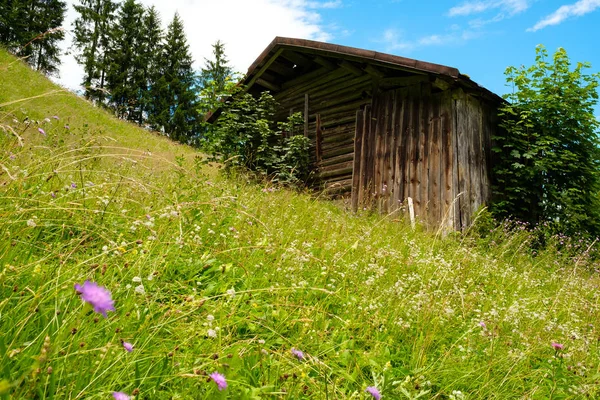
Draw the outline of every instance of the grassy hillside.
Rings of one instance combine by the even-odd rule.
[[[250,183],[242,176],[225,178],[198,162],[194,151],[117,120],[80,99],[62,91],[0,51],[0,270],[0,398],[108,399],[115,390],[143,399],[373,399],[365,389],[375,387],[385,399],[495,399],[598,398],[600,374],[598,273],[584,256],[570,257],[552,249],[532,256],[526,232],[497,229],[487,241],[458,235],[445,238],[412,230],[404,223],[372,215],[353,215],[313,196]],[[74,287],[88,280],[109,290],[114,301],[114,311],[98,306],[104,292],[87,297],[97,308],[83,302]],[[223,385],[215,371],[226,377],[227,389]],[[134,345],[130,353],[121,342]]]

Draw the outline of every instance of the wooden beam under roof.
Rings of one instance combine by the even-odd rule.
[[[302,67],[307,67],[311,65],[312,61],[308,58],[290,49],[286,49],[283,53],[281,53],[282,57],[292,62],[296,65]]]
[[[324,67],[332,70],[337,68],[337,65],[333,62],[332,62],[325,58],[320,56],[316,56],[314,59],[314,61]]]
[[[252,86],[261,76],[275,61],[283,52],[283,48],[279,48],[275,53],[259,70],[259,71],[255,73],[251,79],[247,84],[247,87],[249,90]]]
[[[371,75],[379,79],[383,78],[387,75],[374,66],[370,64],[368,64],[363,70],[370,75]]]
[[[362,69],[356,66],[350,62],[345,60],[344,60],[339,63],[340,67],[348,71],[357,76],[362,76],[364,73]]]
[[[294,75],[294,69],[283,64],[279,62],[273,62],[269,68],[269,69],[278,74],[286,78],[288,78]]]
[[[281,90],[281,86],[278,85],[265,80],[261,78],[258,78],[255,83],[264,87],[274,92],[278,92]]]
[[[409,86],[421,83],[428,82],[430,79],[428,75],[411,75],[413,76],[399,77],[385,78],[380,80],[379,85],[384,88],[400,87]]]

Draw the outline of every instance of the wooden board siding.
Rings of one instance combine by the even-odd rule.
[[[481,104],[480,100],[459,91],[454,93],[448,91],[432,93],[429,84],[420,84],[405,88],[392,90],[378,94],[373,98],[372,107],[358,113],[354,146],[355,150],[352,203],[353,209],[368,208],[389,213],[405,205],[408,197],[412,197],[416,216],[426,225],[436,229],[441,226],[445,229],[460,228],[472,223],[472,215],[489,197],[489,145],[494,123],[488,116],[492,108]],[[368,118],[372,123],[365,123]]]
[[[464,229],[471,225],[478,209],[490,199],[490,167],[491,139],[494,133],[496,120],[494,108],[481,99],[465,93],[458,89],[453,91],[453,108],[455,116],[455,131],[458,177],[456,190],[458,215],[455,216],[455,229]]]

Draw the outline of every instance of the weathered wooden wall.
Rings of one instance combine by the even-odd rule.
[[[455,173],[457,181],[455,190],[457,198],[454,225],[456,229],[463,229],[471,225],[475,212],[490,199],[491,193],[490,185],[491,151],[491,141],[497,127],[497,110],[483,99],[473,96],[458,89],[453,92],[454,134],[457,151],[457,158],[455,162]]]
[[[316,172],[314,178],[317,184],[332,194],[340,194],[351,190],[352,169],[356,111],[371,101],[373,81],[371,76],[354,74],[351,70],[343,68],[323,68],[311,74],[284,83],[280,92],[275,95],[276,100],[280,103],[280,113],[276,116],[278,120],[284,120],[291,112],[304,112],[305,100],[305,95],[308,94],[308,103],[309,121],[308,128],[309,136],[315,145],[313,155],[313,161]],[[317,114],[320,119],[320,128],[322,135],[318,148],[320,155],[316,154],[317,148],[316,144]]]
[[[491,136],[494,126],[493,109],[478,99],[459,90],[432,93],[432,85],[426,83],[378,93],[373,99],[371,106],[367,105],[357,113],[354,149],[352,204],[353,208],[375,208],[384,213],[388,213],[406,205],[406,198],[412,197],[416,216],[423,222],[432,227],[439,227],[441,223],[447,228],[459,229],[470,224],[473,212],[489,198],[489,153]]]

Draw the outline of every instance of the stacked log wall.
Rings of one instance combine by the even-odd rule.
[[[373,78],[368,75],[357,76],[348,70],[340,68],[333,70],[324,71],[307,81],[293,82],[283,87],[282,91],[276,94],[275,99],[280,103],[280,111],[276,117],[277,120],[283,120],[293,112],[304,112],[305,100],[305,95],[308,94],[308,108],[309,114],[308,135],[313,144],[313,153],[314,185],[326,189],[329,194],[344,194],[351,191],[352,169],[354,158],[354,142],[356,111],[365,105],[370,103],[373,90]],[[320,117],[321,142],[319,148],[321,153],[319,158],[316,154],[316,132],[317,128],[316,121],[317,113]]]

